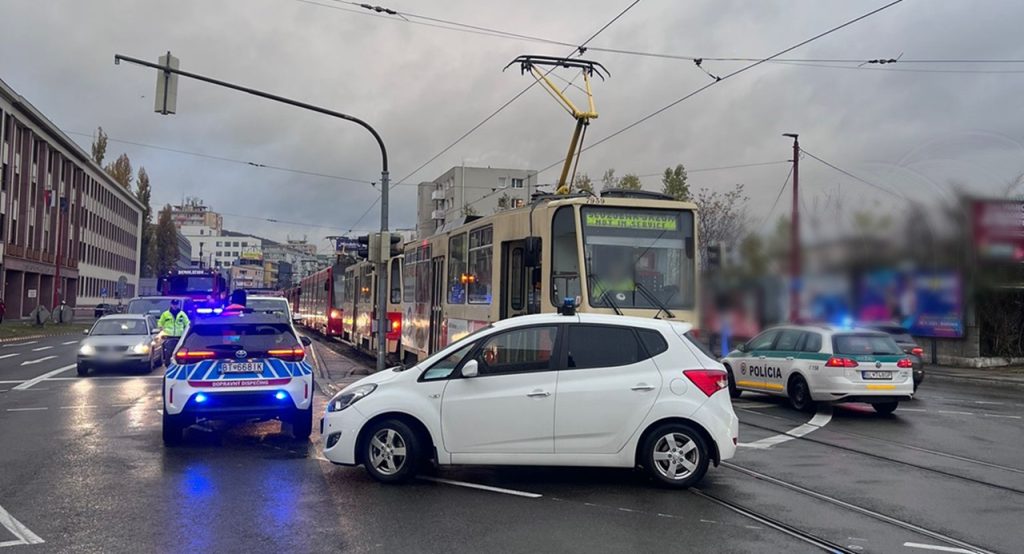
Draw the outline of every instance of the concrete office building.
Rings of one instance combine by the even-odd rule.
[[[430,236],[448,223],[461,221],[468,215],[488,215],[504,209],[510,209],[527,204],[537,188],[536,170],[469,167],[458,166],[449,170],[434,180],[420,183],[418,187],[417,222],[416,233],[419,238]]]
[[[62,300],[73,306],[94,305],[118,295],[129,297],[134,295],[138,284],[142,206],[131,192],[117,183],[80,147],[43,114],[0,79],[0,261],[0,280],[8,318],[27,317],[38,304],[51,308]]]

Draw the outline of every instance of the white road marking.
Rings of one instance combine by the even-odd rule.
[[[911,408],[900,408],[898,409],[902,412],[908,412],[906,411],[913,412],[925,412],[929,411],[925,409]]]
[[[69,345],[79,343],[79,341],[77,340],[73,340],[71,341],[67,341],[60,343],[63,345]]]
[[[20,355],[20,353],[9,353],[11,354],[7,354],[0,356],[0,359],[4,359]]]
[[[27,341],[29,342],[15,343],[11,343],[3,345],[5,348],[8,347],[15,347],[26,346],[39,343],[37,342],[39,341]]]
[[[91,376],[87,379],[90,381],[97,380],[130,379],[162,379],[162,375],[150,375],[146,376]],[[51,381],[80,381],[82,378],[74,377],[55,377],[47,380]]]
[[[973,402],[977,404],[988,405],[1001,405],[1005,404],[1003,402],[983,401],[975,401]]]
[[[26,390],[44,380],[76,367],[76,364],[70,364],[49,372],[20,384],[14,387],[13,390]],[[56,356],[50,356],[51,358]]]
[[[832,410],[831,406],[825,405],[814,415],[810,421],[784,433],[764,438],[751,443],[739,443],[738,446],[757,449],[766,449],[804,436],[825,426],[831,421],[832,415]]]
[[[32,349],[33,352],[43,351],[48,350],[53,348],[52,344],[47,346],[44,346]]]
[[[49,355],[51,356],[46,356],[38,359],[32,360],[23,361],[20,366],[32,365],[36,364],[58,357],[54,355]]]
[[[903,546],[910,548],[914,548],[930,550],[944,552],[964,554],[976,554],[974,551],[960,548],[931,545],[909,542],[905,542]]]
[[[0,546],[8,546],[38,544],[46,542],[38,536],[16,519],[0,505],[0,523],[18,540],[14,541],[6,541],[0,544]]]
[[[47,407],[29,407],[27,408],[10,408],[6,410],[9,412],[33,411],[47,410]]]
[[[1001,418],[1014,419],[1024,419],[1022,416],[1010,415],[992,414],[986,413],[982,413],[978,415],[985,417]]]
[[[58,408],[60,409],[78,409],[95,408],[99,407],[96,405],[79,405],[75,406],[62,406]]]
[[[937,410],[938,413],[957,415],[976,415],[972,412],[958,411],[942,410]]]
[[[528,498],[542,498],[541,494],[527,492],[484,485],[427,476],[421,476],[419,479],[428,481],[486,491],[499,493]]]
[[[762,409],[766,408],[777,407],[778,404],[767,403],[751,402],[750,401],[734,400],[733,404],[738,407],[748,409]]]

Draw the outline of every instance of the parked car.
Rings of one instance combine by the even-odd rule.
[[[162,337],[153,319],[145,315],[133,314],[117,314],[105,316],[96,321],[92,327],[85,332],[87,336],[80,343],[77,358],[77,372],[79,376],[86,376],[92,368],[125,368],[148,373],[162,364]]]
[[[879,331],[889,334],[892,337],[903,352],[909,355],[913,363],[913,368],[914,392],[924,379],[923,360],[924,352],[923,348],[918,345],[907,329],[895,324],[869,324],[864,326]]]
[[[94,311],[94,317],[97,319],[107,315],[118,313],[118,306],[113,304],[105,303],[100,303],[95,306]]]
[[[641,467],[659,484],[680,489],[699,482],[710,465],[733,457],[738,441],[738,421],[727,393],[727,377],[722,365],[707,355],[685,335],[692,326],[682,322],[597,314],[536,314],[501,320],[454,343],[412,367],[382,371],[351,384],[329,401],[321,426],[325,458],[340,465],[363,465],[372,477],[383,482],[409,481],[430,457],[440,465],[458,464]]]
[[[730,352],[722,361],[728,371],[730,394],[735,398],[747,390],[788,397],[792,408],[803,411],[814,411],[817,403],[861,402],[871,404],[877,413],[888,415],[895,411],[901,401],[910,399],[913,393],[912,362],[889,335],[869,329],[836,327],[824,325],[784,325],[767,330]]]

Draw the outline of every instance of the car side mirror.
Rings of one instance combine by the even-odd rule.
[[[300,341],[303,346],[310,346],[312,343],[311,339],[307,336],[300,336]]]
[[[83,335],[89,335],[89,329],[83,329]]]
[[[469,360],[462,366],[461,373],[462,377],[470,378],[478,376],[479,372],[479,368],[477,360]]]

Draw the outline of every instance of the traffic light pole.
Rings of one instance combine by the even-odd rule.
[[[388,231],[388,212],[389,180],[388,157],[385,145],[379,133],[366,122],[353,116],[314,105],[228,82],[198,74],[181,70],[171,64],[170,52],[167,53],[168,64],[164,65],[118,54],[114,56],[115,66],[123,61],[159,70],[165,75],[176,75],[201,81],[322,114],[352,122],[361,126],[372,134],[380,149],[382,161],[381,182],[381,208],[380,227],[382,233]],[[386,268],[386,258],[378,267],[377,292],[378,296],[377,311],[378,354],[376,367],[378,371],[384,369],[387,349],[386,340],[386,320],[387,281]],[[164,93],[165,102],[171,92],[165,88]],[[161,113],[170,113],[168,110]]]

